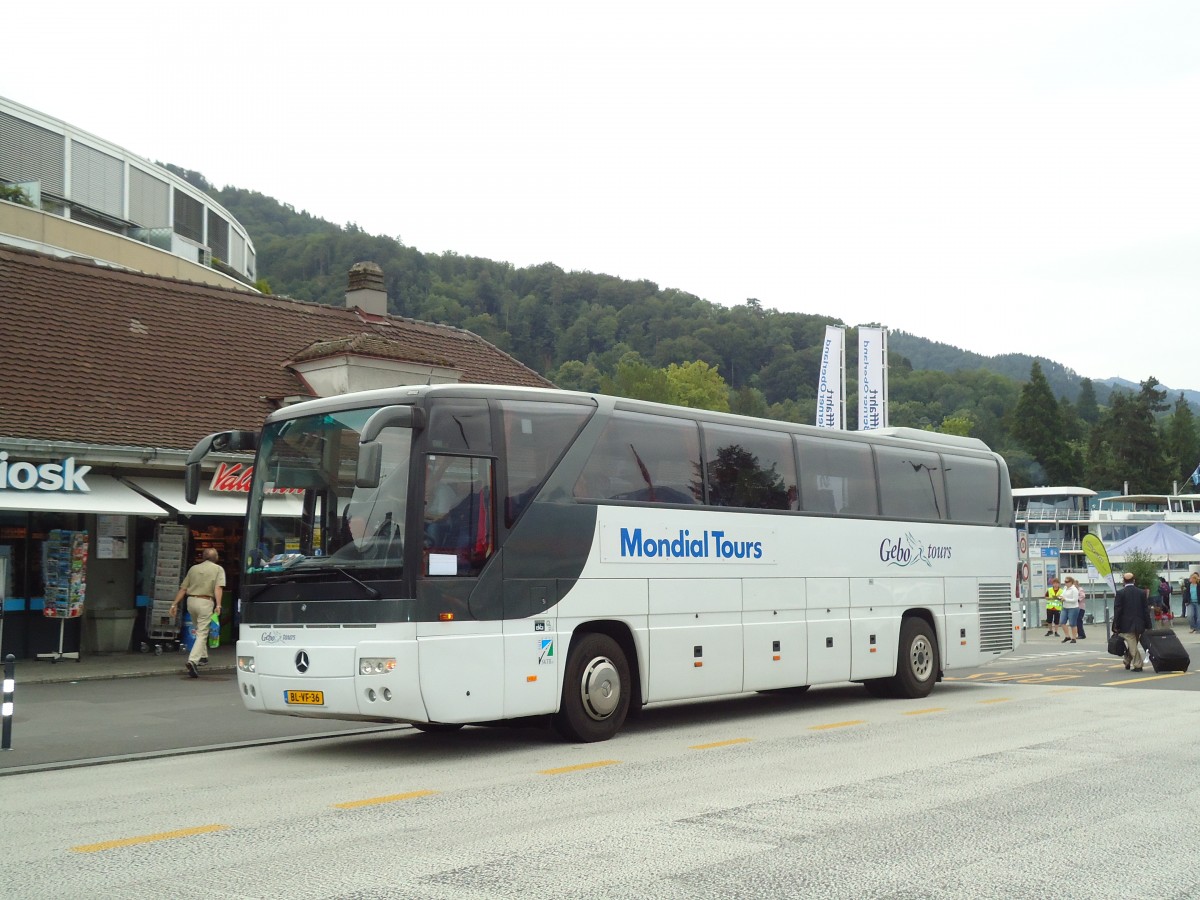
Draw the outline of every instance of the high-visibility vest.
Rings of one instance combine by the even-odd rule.
[[[1063,588],[1048,588],[1046,597],[1048,610],[1061,610],[1063,606],[1062,596]]]

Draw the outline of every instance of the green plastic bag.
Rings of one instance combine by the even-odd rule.
[[[209,648],[217,648],[220,644],[220,624],[219,613],[214,613],[211,618],[208,635],[207,642]]]

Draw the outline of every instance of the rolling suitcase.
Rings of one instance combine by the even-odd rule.
[[[1190,663],[1190,657],[1172,628],[1161,628],[1144,632],[1141,636],[1141,644],[1148,652],[1150,662],[1156,672],[1187,671]]]

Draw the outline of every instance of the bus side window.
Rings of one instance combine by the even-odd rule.
[[[999,466],[995,460],[942,454],[946,484],[949,515],[956,521],[983,524],[996,524],[998,520],[1000,489]]]
[[[892,447],[876,446],[879,469],[880,491],[884,515],[897,518],[920,520],[947,518],[942,461],[937,453]]]
[[[814,513],[856,516],[879,516],[874,465],[870,444],[850,439],[839,440],[805,435],[795,435],[799,465],[799,480],[800,486],[799,509]]]
[[[596,409],[592,406],[558,403],[500,400],[495,403],[501,412],[505,445],[504,456],[507,489],[503,507],[505,527],[512,527],[563,454]]]
[[[603,431],[574,489],[574,495],[581,499],[602,499],[685,505],[703,502],[703,485],[697,424],[689,420],[617,410]]]
[[[702,426],[705,443],[706,467],[710,505],[758,509],[788,510],[796,491],[795,464],[789,437],[785,434],[761,430],[707,423]]]

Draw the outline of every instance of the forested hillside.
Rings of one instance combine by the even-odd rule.
[[[200,174],[171,168],[219,200],[249,230],[258,252],[258,273],[271,292],[332,305],[343,303],[349,267],[367,259],[382,266],[392,313],[470,329],[565,388],[601,391],[803,422],[813,422],[820,352],[826,324],[843,324],[836,316],[778,312],[752,298],[730,309],[680,290],[588,272],[566,272],[551,262],[524,268],[480,258],[423,253],[394,238],[369,235],[355,225],[337,226],[252,191],[230,187],[216,191]],[[1200,460],[1200,441],[1189,404],[1171,403],[1154,380],[1135,391],[1106,391],[1051,360],[1017,355],[987,358],[896,331],[890,340],[890,423],[977,436],[1006,456],[1015,484],[1075,483],[1102,489],[1166,490],[1172,479],[1185,479]],[[855,397],[857,335],[852,327],[847,336],[848,397]],[[1152,439],[1147,446],[1133,446],[1123,429],[1135,428]],[[853,403],[849,403],[849,427],[855,427]]]

